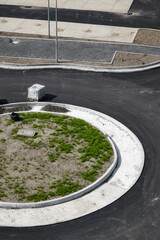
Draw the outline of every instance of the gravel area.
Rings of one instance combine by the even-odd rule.
[[[158,61],[160,61],[160,56],[142,54],[138,54],[123,52],[117,52],[113,60],[112,64],[107,64],[104,62],[99,63],[99,62],[92,63],[86,62],[75,62],[69,61],[68,64],[78,64],[87,65],[113,67],[130,66],[134,66],[147,64],[152,63]],[[133,43],[136,44],[146,45],[155,46],[160,46],[160,31],[156,30],[144,29],[139,29]],[[0,62],[3,63],[25,64],[54,64],[55,62],[54,60],[23,58],[2,57],[0,57]],[[1,33],[1,35],[9,36],[26,37],[38,37],[43,38],[43,36],[34,35],[18,34],[19,35],[12,33]],[[67,61],[64,62],[67,64]],[[59,63],[63,63],[63,60],[62,62]]]

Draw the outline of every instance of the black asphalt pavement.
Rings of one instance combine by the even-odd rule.
[[[159,172],[160,166],[160,90],[160,81],[159,83],[160,68],[152,70],[134,73],[110,74],[112,73],[95,73],[74,71],[56,70],[34,70],[28,71],[0,70],[0,103],[27,101],[27,88],[33,84],[37,83],[46,85],[46,90],[48,94],[46,101],[51,101],[72,104],[90,108],[104,113],[110,115],[124,124],[128,127],[135,133],[142,143],[145,151],[145,164],[143,172],[137,183],[122,197],[110,205],[96,212],[75,220],[48,226],[21,228],[0,227],[0,240],[55,240],[127,240],[156,240],[160,239],[160,187],[159,189],[160,176]]]
[[[160,16],[159,18],[160,10],[160,0],[134,0],[132,5],[128,13],[115,13],[95,11],[81,10],[62,9],[58,9],[58,21],[70,22],[90,24],[106,25],[115,26],[131,27],[142,28],[147,28],[160,29]],[[47,20],[48,16],[48,11],[46,7],[35,7],[8,5],[0,5],[0,17],[23,18],[28,19],[32,19]],[[50,7],[50,19],[55,21],[55,9]]]

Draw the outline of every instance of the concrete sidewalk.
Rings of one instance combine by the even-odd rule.
[[[108,41],[121,42],[132,43],[136,35],[138,29],[136,28],[128,28],[122,27],[106,26],[98,25],[84,24],[76,23],[62,22],[58,22],[58,37],[62,38],[77,39],[89,40],[104,41]],[[0,32],[13,33],[18,33],[22,35],[25,34],[36,35],[46,37],[48,36],[48,22],[43,20],[36,20],[12,18],[0,18]],[[55,37],[56,31],[56,25],[54,21],[50,21],[50,29],[51,29],[50,33],[51,37]]]
[[[59,8],[71,9],[88,10],[98,11],[111,12],[127,13],[132,4],[133,0],[79,0],[59,0],[61,1],[57,1],[58,7]],[[0,2],[0,4],[9,5],[32,6],[35,7],[47,7],[48,5],[48,0],[2,0]],[[56,8],[55,7],[55,0],[51,1],[50,2],[50,7]]]

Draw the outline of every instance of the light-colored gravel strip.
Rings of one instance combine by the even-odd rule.
[[[70,201],[60,204],[47,207],[38,208],[20,209],[10,209],[0,208],[0,226],[13,226],[15,227],[34,226],[52,224],[66,221],[80,217],[95,211],[106,206],[110,204],[116,200],[128,191],[136,182],[140,176],[143,168],[144,162],[144,151],[142,146],[140,142],[136,136],[127,128],[122,124],[114,119],[104,114],[94,111],[93,110],[75,106],[63,104],[54,104],[53,105],[64,107],[70,111],[67,114],[74,117],[80,118],[90,123],[101,130],[105,134],[107,134],[111,137],[115,144],[118,152],[118,159],[119,163],[116,169],[112,175],[109,180],[93,191],[85,195],[74,200]],[[49,103],[32,103],[32,105],[44,105]],[[12,104],[6,105],[11,106]]]

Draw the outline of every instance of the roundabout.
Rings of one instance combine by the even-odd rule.
[[[99,129],[105,135],[107,134],[114,153],[114,158],[113,162],[104,175],[95,182],[87,187],[75,193],[58,199],[35,203],[14,203],[0,202],[1,210],[1,215],[3,222],[1,224],[9,226],[31,226],[51,224],[59,222],[63,222],[69,220],[88,214],[110,204],[127,192],[135,183],[138,179],[142,171],[144,163],[144,153],[142,145],[133,133],[121,123],[106,115],[92,110],[76,106],[64,104],[50,104],[50,106],[66,109],[68,111],[65,115],[82,119]],[[48,105],[48,103],[21,103],[15,104],[2,105],[2,109],[11,109],[20,106],[32,107],[31,112],[40,111],[43,107]],[[13,210],[13,208],[17,208],[20,210]],[[39,218],[36,217],[38,213]],[[72,172],[72,166],[70,170]],[[6,224],[4,221],[6,218]],[[4,209],[7,208],[7,211]]]
[[[122,2],[117,0],[111,2],[107,0],[95,4],[91,1],[85,0],[86,5],[80,6],[82,2],[74,0],[74,5],[71,0],[58,2],[58,16],[59,30],[58,35],[62,37],[59,41],[59,63],[55,65],[55,45],[52,39],[40,39],[43,34],[47,35],[47,2],[42,2],[5,0],[1,2],[0,21],[1,35],[0,40],[1,44],[0,95],[0,106],[21,103],[26,103],[28,87],[36,83],[46,85],[47,93],[44,102],[55,105],[63,103],[72,107],[77,106],[85,110],[90,109],[93,114],[90,120],[92,124],[93,116],[97,114],[100,126],[111,138],[117,154],[117,163],[110,176],[90,191],[69,201],[47,206],[48,201],[38,202],[39,207],[35,206],[22,208],[14,203],[11,208],[5,201],[0,207],[0,240],[7,240],[54,240],[68,240],[72,239],[81,240],[141,240],[160,240],[160,190],[159,186],[160,178],[159,170],[160,142],[160,89],[159,78],[160,74],[159,51],[160,44],[159,39],[159,0],[153,0],[127,0]],[[108,123],[113,126],[117,129],[107,127]],[[139,161],[141,155],[141,161],[145,157],[145,163]],[[55,34],[53,25],[51,35]],[[125,135],[127,141],[121,141]],[[53,18],[54,5],[52,5],[52,14]],[[137,149],[141,150],[141,154],[138,154]],[[121,137],[115,133],[122,133]],[[103,122],[106,116],[107,123]],[[71,36],[71,41],[66,39]],[[95,38],[100,41],[94,42]],[[64,42],[62,36],[66,37]],[[80,116],[84,117],[81,111]],[[129,134],[125,131],[129,129]]]
[[[152,239],[157,240],[159,237],[159,173],[159,132],[160,128],[159,123],[159,68],[153,70],[130,74],[124,73],[120,74],[102,73],[88,73],[75,71],[53,70],[12,71],[8,70],[1,70],[1,83],[4,87],[0,90],[1,98],[1,103],[7,102],[24,102],[26,98],[26,91],[29,86],[37,81],[46,85],[50,102],[62,102],[95,110],[116,119],[132,131],[138,137],[142,144],[145,152],[145,164],[141,176],[134,186],[125,194],[111,204],[84,216],[76,219],[56,224],[50,224],[47,226],[15,228],[11,227],[4,227],[3,223],[8,221],[13,215],[12,214],[17,209],[11,209],[5,210],[8,215],[2,219],[1,232],[1,239],[42,239],[46,238],[50,239],[54,238],[65,239],[112,239],[138,239],[143,238],[148,240]],[[36,219],[43,220],[42,215],[37,212]],[[29,209],[25,209],[21,218],[26,215]],[[64,209],[58,214],[64,217]],[[16,219],[12,217],[12,227],[15,223]],[[56,216],[54,211],[52,216],[52,220]],[[88,204],[91,202],[87,201],[87,209],[89,212]],[[75,209],[80,210],[76,204]],[[47,215],[51,215],[49,209]],[[19,213],[23,209],[18,209]]]

